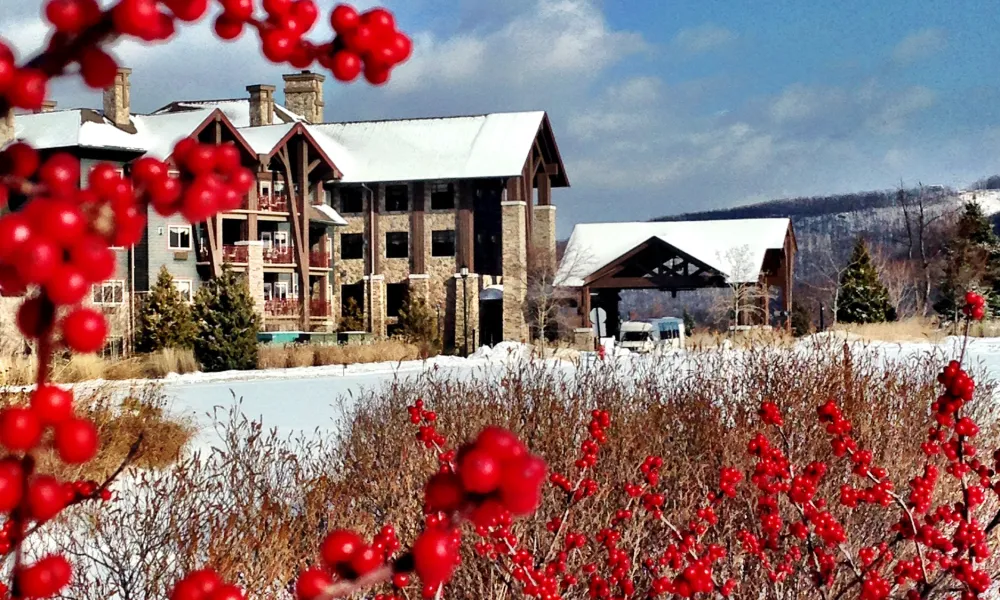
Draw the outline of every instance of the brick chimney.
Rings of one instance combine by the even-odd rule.
[[[118,68],[114,83],[103,92],[103,104],[105,117],[112,121],[119,128],[131,128],[130,109],[130,79],[131,69],[125,68]]]
[[[326,76],[306,70],[299,73],[283,75],[285,86],[284,90],[286,107],[293,112],[303,116],[311,123],[322,123],[324,106],[323,95],[323,84]]]
[[[35,112],[42,113],[47,113],[52,112],[56,109],[57,105],[57,101],[51,100],[47,100],[42,103],[41,108]]]
[[[274,94],[276,87],[269,85],[257,84],[246,87],[250,95],[250,126],[254,127],[273,124],[274,106]]]
[[[4,118],[0,118],[0,148],[15,139],[15,113],[12,107]]]

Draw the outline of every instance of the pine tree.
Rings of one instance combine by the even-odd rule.
[[[807,335],[812,332],[813,326],[811,316],[806,308],[802,304],[793,301],[791,315],[791,328],[794,336],[799,337]]]
[[[947,319],[956,319],[964,299],[965,292],[972,288],[984,292],[994,291],[986,294],[989,305],[989,314],[997,314],[1000,310],[1000,240],[994,232],[992,225],[977,202],[968,202],[945,248],[944,276],[939,288],[939,299],[934,305],[935,310]]]
[[[438,327],[436,315],[422,298],[408,296],[406,301],[400,310],[399,315],[400,335],[406,340],[417,343],[435,343],[437,339]]]
[[[366,327],[362,310],[355,299],[352,297],[347,299],[342,308],[342,316],[338,327],[340,331],[364,331]]]
[[[228,266],[224,266],[222,274],[202,285],[195,298],[194,317],[198,327],[198,334],[195,340],[194,347],[196,357],[206,371],[243,370],[256,369],[258,364],[258,341],[257,336],[260,326],[260,319],[244,278],[231,270]]]
[[[144,304],[140,307],[136,321],[136,350],[140,352],[154,352],[167,348],[192,349],[197,330],[189,306],[176,288],[172,277],[164,265],[160,270],[156,282],[151,289]]]
[[[880,281],[878,271],[873,263],[865,241],[860,237],[855,245],[847,268],[841,276],[837,315],[837,321],[845,323],[874,323],[895,320],[895,311],[890,302],[888,292],[883,283]]]
[[[685,306],[682,314],[682,318],[685,331],[686,334],[690,334],[694,329],[696,325],[695,320],[693,316]]]

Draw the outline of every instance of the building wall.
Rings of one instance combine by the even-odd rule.
[[[196,291],[200,283],[201,279],[197,265],[197,256],[194,238],[197,230],[192,225],[192,249],[185,253],[179,253],[169,249],[169,226],[173,225],[180,226],[188,225],[182,216],[176,215],[169,217],[163,217],[150,208],[148,212],[146,262],[148,270],[144,283],[137,275],[136,286],[137,291],[148,291],[155,282],[162,266],[166,266],[169,273],[176,279],[192,280],[192,292]]]

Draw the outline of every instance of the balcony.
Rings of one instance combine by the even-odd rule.
[[[271,212],[288,212],[288,198],[286,194],[280,192],[271,194],[260,193],[258,200],[258,207],[260,211]]]
[[[311,300],[310,305],[310,316],[315,318],[320,317],[324,318],[332,316],[332,308],[330,303],[320,300]]]
[[[265,301],[265,315],[269,317],[287,318],[288,317],[299,317],[301,313],[300,301],[297,299],[271,299]],[[315,299],[310,301],[310,314],[311,318],[320,318],[325,319],[332,316],[332,305],[327,301]]]
[[[294,249],[290,244],[286,246],[279,246],[265,247],[263,250],[263,260],[265,264],[276,265],[292,265],[296,263]]]
[[[237,263],[248,263],[248,247],[244,246],[224,245],[222,255],[223,262],[232,264]],[[209,247],[203,246],[198,249],[198,262],[209,262]]]
[[[309,261],[310,267],[323,268],[330,268],[330,257],[327,252],[317,251],[310,251]]]

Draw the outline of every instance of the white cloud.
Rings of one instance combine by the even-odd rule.
[[[947,44],[945,32],[939,28],[926,28],[911,33],[904,37],[894,48],[892,52],[892,59],[899,63],[910,63],[929,58],[943,50]]]
[[[711,52],[724,48],[736,40],[736,35],[731,30],[710,23],[682,30],[673,38],[673,45],[688,54],[699,54]]]

